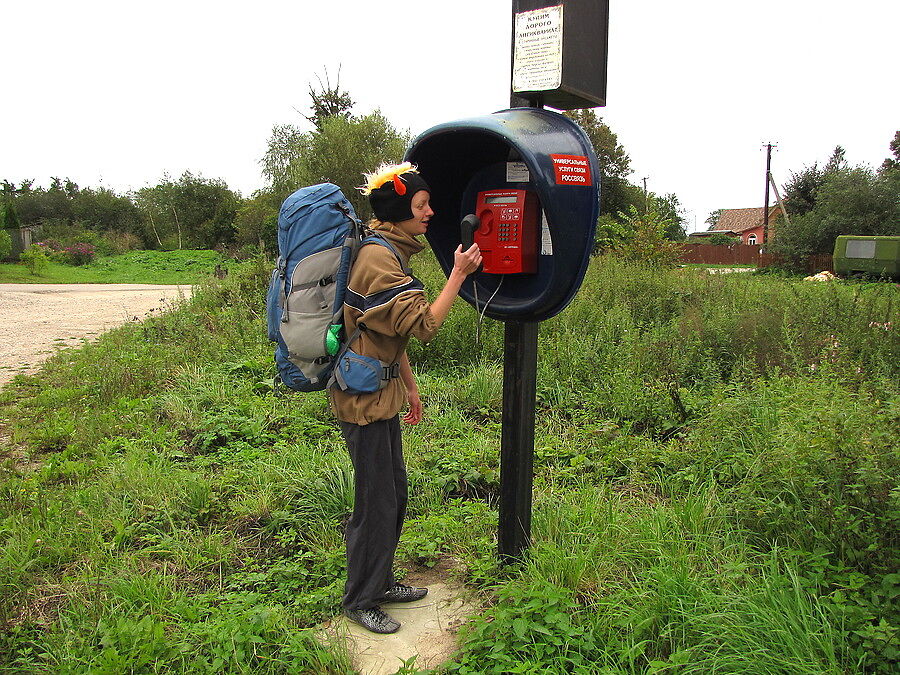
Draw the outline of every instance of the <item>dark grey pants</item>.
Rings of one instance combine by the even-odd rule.
[[[408,495],[407,478],[402,451],[399,417],[395,417],[362,426],[345,422],[339,422],[355,470],[355,495],[354,510],[346,529],[347,573],[343,606],[348,609],[368,609],[378,604],[378,599],[394,581],[392,571],[394,557],[407,507]]]

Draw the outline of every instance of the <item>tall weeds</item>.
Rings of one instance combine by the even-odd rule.
[[[895,645],[900,618],[898,453],[900,352],[897,287],[886,284],[812,284],[789,278],[649,270],[612,257],[595,259],[572,306],[540,327],[533,540],[527,562],[501,570],[495,556],[502,396],[502,325],[486,320],[476,346],[476,312],[458,302],[436,340],[410,346],[428,416],[404,435],[412,493],[398,564],[430,566],[449,554],[464,562],[464,579],[482,592],[488,607],[470,628],[450,672],[781,673],[891,672],[899,661]],[[0,672],[350,672],[347,654],[315,645],[308,630],[338,610],[343,562],[342,532],[353,498],[349,462],[323,394],[288,395],[272,387],[272,350],[262,325],[267,263],[257,259],[161,316],[110,332],[85,348],[60,352],[37,376],[20,377],[0,395],[13,440],[25,449],[3,461],[0,492]],[[444,281],[432,258],[413,261],[430,290]]]

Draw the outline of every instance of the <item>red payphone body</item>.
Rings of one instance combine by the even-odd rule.
[[[478,244],[483,258],[483,272],[494,274],[537,273],[537,251],[540,211],[536,194],[526,190],[490,190],[477,193],[476,213],[480,221],[480,227],[473,233],[474,242]]]

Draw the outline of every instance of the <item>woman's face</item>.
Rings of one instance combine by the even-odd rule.
[[[414,217],[394,224],[409,235],[416,236],[426,233],[429,219],[434,215],[429,202],[430,196],[428,191],[424,190],[419,190],[413,197],[411,203],[411,209]]]

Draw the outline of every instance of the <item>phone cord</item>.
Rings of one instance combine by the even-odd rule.
[[[488,307],[493,300],[502,285],[506,277],[501,277],[496,289],[484,305],[480,313],[478,311],[479,300],[478,297],[477,284],[473,278],[473,290],[476,312],[478,316],[476,327],[475,345],[477,349],[480,345],[482,324]]]

